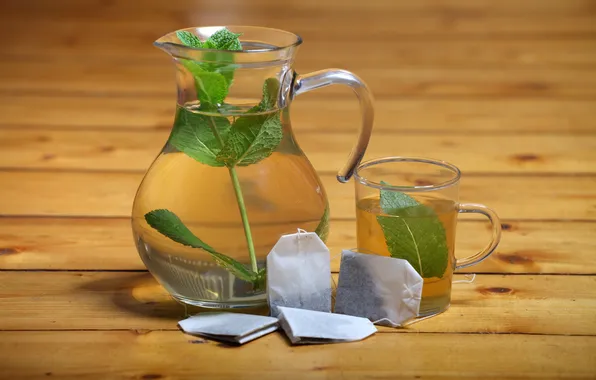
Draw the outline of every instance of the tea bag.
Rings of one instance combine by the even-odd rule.
[[[272,317],[256,315],[234,313],[218,312],[208,312],[195,315],[179,322],[179,325],[185,333],[200,335],[209,338],[230,343],[243,344],[277,330],[278,326],[278,319]]]
[[[350,315],[368,318],[375,323],[396,327],[413,318],[417,317],[419,310],[423,285],[423,279],[407,260],[360,253],[344,250],[342,254],[338,284],[336,295],[335,312]]]
[[[328,249],[316,233],[300,230],[295,234],[283,235],[272,249],[267,258],[267,288],[268,300],[272,316],[276,317],[279,313],[278,307],[282,306],[326,312],[331,312],[331,291],[330,256]]]
[[[373,334],[377,331],[375,327],[368,319],[352,316],[284,307],[279,307],[280,313],[279,318],[281,327],[293,344],[313,344],[334,343],[356,341],[361,340]]]

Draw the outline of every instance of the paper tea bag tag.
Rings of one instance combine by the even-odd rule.
[[[199,335],[216,340],[239,344],[243,344],[274,331],[278,329],[278,319],[266,316],[223,312],[204,312],[178,322],[183,331],[189,334]]]
[[[363,254],[343,249],[336,297],[335,312],[343,314],[365,317],[376,323],[395,327],[400,326],[407,321],[418,316],[423,286],[423,279],[411,265],[408,261],[400,259],[369,254]]]
[[[334,343],[356,341],[361,340],[373,334],[377,331],[372,322],[365,318],[355,317],[346,315],[283,307],[279,307],[280,313],[280,325],[292,343],[297,344],[311,344]]]
[[[330,254],[328,248],[316,233],[300,230],[295,234],[283,235],[275,245],[267,257],[267,288],[268,300],[272,316],[276,317],[279,313],[278,307],[282,306],[326,312],[331,312],[331,291]]]

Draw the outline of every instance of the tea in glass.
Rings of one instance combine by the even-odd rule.
[[[494,212],[481,205],[458,204],[458,185],[460,173],[455,166],[439,161],[395,157],[371,161],[361,164],[356,172],[356,206],[358,251],[407,260],[424,280],[419,316],[434,315],[447,309],[450,303],[453,272],[456,268],[472,265],[487,257],[496,247],[500,234],[500,225]],[[488,217],[493,224],[493,240],[483,251],[469,258],[461,260],[455,260],[455,239],[457,216],[459,212],[471,212],[480,213]]]

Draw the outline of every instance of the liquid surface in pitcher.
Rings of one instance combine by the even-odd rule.
[[[391,255],[387,245],[385,236],[381,226],[377,220],[377,216],[381,215],[396,218],[402,218],[407,222],[412,219],[419,219],[438,218],[445,230],[448,250],[448,262],[445,272],[439,277],[424,278],[423,291],[419,315],[423,316],[435,314],[445,310],[449,305],[455,259],[454,254],[455,234],[457,215],[455,203],[449,200],[427,196],[416,196],[415,199],[420,203],[429,207],[433,211],[425,212],[420,208],[422,212],[405,217],[388,215],[382,212],[379,197],[375,196],[362,199],[357,203],[357,232],[358,248],[364,252],[390,257]]]
[[[167,144],[150,168],[138,191],[133,208],[132,223],[138,250],[145,264],[162,285],[177,298],[187,303],[209,307],[244,307],[263,303],[265,299],[265,289],[255,290],[251,284],[236,278],[233,274],[216,264],[208,252],[179,244],[151,228],[144,219],[145,214],[155,209],[166,209],[174,212],[192,233],[218,251],[250,267],[247,245],[239,208],[227,167],[216,167],[203,164]],[[236,167],[244,198],[259,268],[264,268],[266,256],[282,234],[296,233],[297,227],[312,232],[318,227],[325,212],[327,205],[324,189],[309,161],[293,140],[287,109],[282,109],[281,114],[283,129],[283,139],[274,153],[253,165]],[[225,117],[233,124],[235,116],[214,115],[210,118]]]

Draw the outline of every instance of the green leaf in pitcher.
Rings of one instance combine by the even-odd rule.
[[[175,33],[178,38],[184,45],[195,48],[201,48],[203,47],[203,43],[197,36],[190,32],[186,31],[179,31]]]
[[[242,46],[239,40],[240,34],[234,33],[225,28],[222,28],[211,35],[205,43],[203,48],[222,50],[237,51],[242,50]]]
[[[226,117],[214,117],[192,112],[184,107],[180,107],[177,113],[174,127],[168,142],[177,149],[197,161],[210,166],[219,167],[224,166],[223,161],[216,159],[221,149],[221,141],[225,141],[230,130],[231,126]]]
[[[190,47],[217,50],[221,51],[213,51],[205,52],[202,61],[198,62],[191,60],[181,59],[181,62],[189,72],[193,75],[198,98],[201,102],[216,106],[222,104],[232,84],[235,70],[233,54],[226,51],[237,51],[242,50],[242,46],[238,38],[240,34],[233,33],[224,28],[217,31],[204,42],[203,42],[195,35],[187,31],[181,31],[177,32],[177,36],[183,44]]]
[[[324,211],[323,216],[322,216],[320,221],[315,230],[315,232],[319,237],[319,238],[325,242],[327,239],[329,232],[329,205],[327,204]]]
[[[228,167],[241,166],[246,166],[257,163],[262,160],[270,156],[277,147],[281,141],[283,136],[281,123],[278,111],[270,115],[265,115],[243,116],[236,119],[231,128],[225,145],[217,156],[217,160],[225,163]]]
[[[389,216],[377,216],[377,220],[383,230],[388,250],[393,257],[407,260],[423,278],[442,277],[447,267],[449,253],[444,226],[432,208],[420,203],[413,198],[402,192],[381,190],[380,195],[380,203],[382,211]]]
[[[225,163],[228,167],[241,166],[247,166],[258,162],[270,156],[280,143],[283,137],[283,134],[279,111],[266,114],[250,114],[237,118],[233,124],[225,144],[217,157],[218,160]],[[261,102],[250,110],[251,113],[264,112],[268,111],[275,107],[277,99],[277,94],[279,90],[279,81],[275,78],[268,78],[263,85],[263,92]]]
[[[227,270],[238,278],[245,281],[252,282],[256,281],[259,274],[251,272],[241,263],[226,255],[219,253],[192,233],[183,223],[178,216],[169,210],[161,209],[156,209],[145,214],[145,219],[149,225],[163,235],[178,243],[195,248],[203,249],[209,253],[217,264]]]

